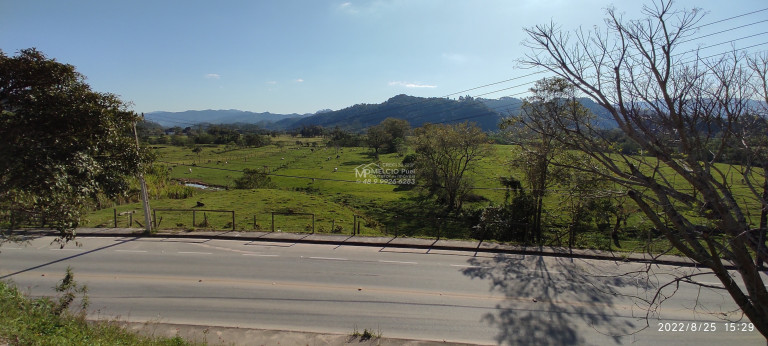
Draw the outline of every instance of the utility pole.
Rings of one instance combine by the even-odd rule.
[[[145,217],[145,232],[149,234],[152,231],[150,209],[148,194],[145,180],[143,176],[143,169],[142,164],[140,159],[139,162],[139,170],[138,177],[140,182],[143,204],[144,213]],[[136,121],[133,124],[133,130],[136,142],[136,149],[137,157],[140,157],[140,150],[139,152],[140,145],[137,133],[136,126]],[[142,118],[144,116],[142,112]]]

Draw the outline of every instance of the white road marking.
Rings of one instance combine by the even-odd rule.
[[[241,254],[244,256],[267,257],[279,257],[279,255],[269,254],[260,254],[246,253]]]
[[[117,249],[119,250],[115,250],[115,252],[135,253],[145,253],[148,251],[144,250],[123,250]]]
[[[348,261],[348,259],[344,258],[323,257],[322,257],[309,257],[309,259],[323,260],[327,260],[344,261]]]
[[[417,262],[399,261],[384,260],[380,260],[377,262],[383,263],[400,264],[418,264]]]
[[[197,254],[206,255],[210,255],[213,253],[207,252],[177,252],[180,254]]]

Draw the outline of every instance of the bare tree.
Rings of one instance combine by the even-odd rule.
[[[556,139],[561,136],[561,131],[555,120],[566,113],[579,113],[579,116],[588,117],[593,115],[575,99],[576,88],[565,79],[555,77],[540,79],[531,90],[532,96],[525,98],[521,107],[520,114],[505,119],[501,126],[511,143],[518,144],[520,151],[513,161],[513,165],[521,171],[530,189],[535,208],[532,223],[532,234],[535,241],[541,244],[543,231],[544,201],[547,190],[556,184],[567,185],[569,180],[574,181],[578,179],[571,179],[571,171],[566,166],[557,162],[572,159],[567,153],[567,148]]]
[[[542,218],[544,210],[543,202],[547,189],[554,183],[552,162],[562,153],[563,146],[556,140],[557,130],[551,119],[570,108],[568,92],[573,90],[573,86],[563,79],[554,78],[539,80],[530,90],[533,95],[523,100],[520,115],[507,118],[500,127],[507,132],[509,137],[512,142],[519,145],[521,151],[513,162],[523,173],[530,189],[535,208],[532,223],[533,239],[540,244],[542,240]]]
[[[644,19],[626,20],[612,8],[607,10],[606,28],[589,31],[564,32],[553,23],[525,29],[529,37],[525,44],[532,50],[521,63],[531,67],[543,68],[566,80],[603,107],[624,133],[641,147],[643,155],[623,155],[589,117],[566,113],[553,120],[562,134],[557,140],[570,147],[588,154],[599,165],[575,167],[610,179],[626,188],[627,194],[656,228],[662,232],[674,247],[715,274],[744,313],[764,336],[768,337],[768,294],[757,263],[765,261],[764,240],[759,239],[759,221],[752,211],[765,209],[765,171],[751,169],[759,155],[765,163],[765,155],[749,148],[759,143],[756,126],[763,126],[761,136],[765,136],[765,109],[753,107],[756,91],[765,99],[765,75],[759,75],[761,59],[750,59],[741,51],[713,57],[702,57],[697,50],[685,52],[685,41],[691,38],[704,14],[701,10],[676,10],[670,0],[661,0],[643,9]],[[737,165],[729,160],[734,154],[752,159],[752,166]],[[753,187],[749,195],[736,191],[745,185]]]

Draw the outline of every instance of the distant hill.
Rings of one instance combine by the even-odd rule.
[[[176,112],[153,112],[145,114],[145,118],[166,127],[179,126],[184,127],[202,123],[217,124],[245,123],[258,125],[269,130],[286,130],[317,125],[329,128],[338,127],[355,132],[361,132],[371,126],[376,125],[388,117],[403,119],[409,121],[413,127],[418,127],[426,123],[452,123],[468,121],[473,122],[486,131],[498,130],[498,124],[503,117],[519,114],[522,100],[510,97],[491,99],[464,97],[457,99],[416,97],[402,94],[393,97],[379,104],[359,104],[335,111],[325,109],[312,114],[290,114],[258,113],[236,110],[211,110]],[[580,99],[583,105],[598,115],[598,122],[601,127],[610,128],[615,127],[615,123],[611,120],[605,110],[590,99]]]
[[[400,94],[380,104],[360,104],[335,111],[327,111],[303,118],[290,118],[279,121],[268,126],[277,129],[290,129],[304,126],[319,125],[327,128],[337,126],[354,132],[363,130],[370,126],[378,124],[388,117],[399,118],[409,121],[413,127],[418,127],[426,123],[452,123],[468,121],[473,122],[486,131],[498,130],[499,123],[502,118],[519,114],[523,100],[511,97],[505,97],[498,99],[489,99],[466,97],[462,97],[457,100],[442,98],[425,98]],[[578,99],[583,105],[597,115],[597,122],[600,127],[607,128],[616,128],[615,122],[609,118],[607,111],[590,99]]]
[[[483,103],[475,99],[457,100],[442,98],[423,98],[400,94],[380,104],[359,104],[339,110],[326,112],[299,119],[286,119],[273,125],[282,128],[295,128],[304,126],[319,125],[325,127],[340,127],[354,132],[361,131],[390,117],[408,120],[414,128],[426,123],[447,123],[462,122],[467,120],[476,123],[485,130],[497,129],[500,118],[500,114],[492,110]]]
[[[521,99],[510,97],[503,97],[499,99],[488,99],[480,98],[476,99],[483,103],[492,110],[498,113],[503,117],[519,114],[521,106],[523,102]]]
[[[268,112],[259,113],[230,109],[232,110],[191,110],[180,112],[167,112],[161,111],[146,113],[144,115],[147,120],[155,122],[167,127],[179,126],[184,127],[202,123],[219,124],[244,123],[251,124],[261,124],[265,125],[289,118],[300,118],[309,116],[313,114],[276,114]]]

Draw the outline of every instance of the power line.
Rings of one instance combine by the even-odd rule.
[[[699,26],[694,29],[696,29],[715,24],[727,21],[746,16],[754,14],[765,11],[768,11],[768,8],[763,8],[738,15],[731,17],[719,20],[705,24]]]
[[[376,114],[400,110],[404,110],[408,107],[415,106],[430,101],[433,97],[402,105],[392,108],[382,109],[359,115],[356,120],[361,122],[361,127],[355,130],[363,130],[362,124],[375,118]],[[506,83],[539,74],[549,72],[545,70],[539,70],[523,75],[466,89],[448,94],[436,98],[444,98],[492,86]],[[679,43],[684,43],[698,40],[715,35],[744,28],[768,21],[767,19],[750,23],[689,39]],[[768,8],[763,8],[697,26],[692,29],[698,29],[715,24],[721,23],[762,12],[768,11]],[[528,82],[475,95],[474,97],[480,97],[528,85],[532,85],[535,82]],[[755,34],[704,47],[701,49],[711,48],[715,46],[733,42],[765,34],[766,32]],[[440,122],[440,123],[477,118],[490,115],[487,113],[483,113],[477,115],[469,116],[457,119]],[[187,122],[177,121],[177,119],[166,121],[188,125],[198,125]],[[414,118],[422,118],[430,116],[432,114],[424,114]],[[524,91],[506,97],[524,94],[529,91]],[[459,109],[463,105],[458,105],[447,110]],[[507,107],[521,103],[517,101]],[[749,46],[749,48],[763,44]],[[497,109],[504,106],[490,108]]]
[[[704,35],[684,41],[680,42],[680,44],[693,41],[698,40],[715,35],[751,26],[768,21],[767,19],[735,27]],[[538,71],[518,77],[494,83],[490,83],[482,86],[468,89],[448,95],[454,95],[463,93],[467,91],[483,88],[488,86],[500,84],[525,77],[546,72],[547,71]],[[767,32],[760,33],[744,36],[708,46],[699,48],[704,49],[712,48],[717,46],[755,37],[767,34]],[[476,98],[532,84],[535,82],[529,82],[509,87],[495,90],[472,96]],[[753,11],[740,15],[695,27],[700,28],[709,25],[739,18],[748,15],[757,13],[768,10],[768,8]],[[441,123],[453,122],[472,119],[487,116],[490,114],[484,113],[474,115],[438,122]],[[432,114],[425,114],[410,118],[412,119],[425,118],[438,113]],[[743,50],[766,44],[761,42],[741,49]],[[507,106],[509,107],[523,103],[521,101],[515,101]],[[519,95],[527,93],[529,91],[524,91],[512,95],[504,96],[506,97]],[[710,57],[702,58],[705,59],[720,55],[727,54],[728,52],[708,56]],[[672,56],[677,56],[695,51],[691,51],[678,53]],[[450,110],[457,109],[462,105],[458,105]],[[677,65],[691,63],[689,62],[675,64]],[[493,107],[492,110],[500,107]]]
[[[712,33],[692,38],[688,40],[686,40],[679,42],[680,44],[702,39],[708,37],[724,33],[731,31],[736,30],[750,26],[766,22],[768,22],[768,19],[767,19],[759,21],[727,29]]]

